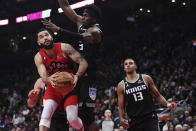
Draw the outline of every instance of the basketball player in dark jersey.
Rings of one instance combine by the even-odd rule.
[[[58,0],[60,6],[63,10],[66,15],[74,22],[77,24],[78,29],[78,33],[72,32],[68,30],[64,29],[61,28],[57,26],[50,21],[46,20],[43,20],[43,24],[48,28],[54,31],[56,31],[73,38],[77,41],[73,42],[73,46],[80,52],[87,61],[89,66],[88,67],[86,74],[80,78],[78,86],[80,96],[79,99],[79,115],[83,122],[86,131],[97,131],[99,130],[98,126],[95,122],[94,115],[94,111],[96,95],[97,90],[95,87],[95,83],[97,75],[96,72],[98,66],[98,62],[96,61],[99,56],[99,49],[101,44],[102,38],[102,32],[99,26],[99,24],[97,24],[97,20],[101,18],[101,12],[99,8],[98,8],[94,5],[92,5],[86,6],[82,16],[77,15],[74,10],[71,9],[67,0]]]
[[[117,89],[118,101],[119,109],[120,123],[123,127],[128,128],[128,131],[157,131],[159,130],[157,117],[155,113],[155,109],[154,108],[152,95],[164,106],[171,109],[175,109],[176,108],[176,104],[167,102],[165,98],[160,94],[155,85],[152,79],[149,75],[142,74],[138,74],[136,71],[137,67],[134,60],[130,58],[124,60],[124,70],[126,74],[126,77],[118,84]],[[127,113],[128,117],[131,121],[128,122],[126,119],[126,115]]]

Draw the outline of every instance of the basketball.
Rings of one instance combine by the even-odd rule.
[[[73,86],[74,77],[73,74],[66,72],[60,72],[56,74],[56,81],[54,82],[56,91],[61,92],[68,92],[72,90]]]

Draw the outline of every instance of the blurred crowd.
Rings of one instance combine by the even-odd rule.
[[[122,29],[120,32],[105,37],[103,46],[101,50],[100,62],[98,71],[99,77],[96,85],[98,89],[98,93],[96,101],[95,116],[96,121],[100,126],[101,129],[103,123],[106,118],[110,117],[114,124],[114,128],[120,128],[117,102],[116,85],[123,77],[123,72],[122,63],[123,59],[129,57],[133,58],[138,66],[138,73],[149,74],[153,78],[161,94],[169,101],[173,101],[179,104],[175,111],[167,110],[155,101],[155,106],[157,113],[166,112],[170,115],[165,119],[159,119],[160,127],[162,131],[196,131],[196,117],[195,112],[196,106],[196,67],[191,60],[190,38],[193,38],[194,33],[191,29],[190,23],[183,25],[183,18],[178,15],[175,17],[170,18],[167,15],[168,22],[158,18],[153,22],[146,23],[141,20],[136,23],[127,23],[127,28]],[[39,104],[34,108],[31,109],[26,106],[27,95],[29,90],[33,88],[33,84],[38,77],[34,64],[27,62],[20,62],[10,67],[12,68],[5,67],[3,72],[0,77],[0,131],[8,130],[15,131],[31,131],[38,130],[38,125],[41,111],[41,107]],[[111,110],[111,116],[104,115],[107,109]],[[177,26],[175,26],[176,22],[179,22]]]

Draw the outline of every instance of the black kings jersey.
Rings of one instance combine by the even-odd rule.
[[[139,74],[139,76],[138,80],[133,83],[127,81],[127,78],[124,79],[124,95],[125,99],[126,111],[129,117],[132,119],[140,117],[150,113],[152,113],[154,112],[154,108],[153,99],[149,88],[146,84],[143,78],[143,75],[141,74]]]
[[[74,48],[86,59],[88,63],[88,67],[87,71],[84,75],[84,76],[79,79],[78,84],[78,88],[80,95],[79,102],[79,106],[82,106],[81,103],[86,103],[86,106],[90,107],[94,107],[95,105],[96,96],[97,96],[96,82],[98,82],[98,77],[99,77],[97,72],[100,62],[100,49],[102,44],[100,43],[85,43],[82,41],[78,41],[73,43]],[[81,25],[78,30],[79,33],[81,34],[85,32],[89,28],[94,27],[98,28],[102,33],[98,24],[94,24],[90,26],[87,26]]]
[[[95,71],[97,70],[98,65],[99,61],[100,49],[101,43],[92,44],[94,43],[88,44],[87,42],[87,44],[82,41],[77,41],[79,42],[73,42],[75,43],[74,46],[87,61],[88,63],[88,68],[87,73],[89,77],[93,79],[96,75]],[[102,32],[100,28],[99,25],[100,24],[94,24],[90,26],[86,26],[82,25],[79,27],[78,31],[80,34],[86,32],[87,29],[92,27],[96,27],[96,28],[100,29],[100,32]]]

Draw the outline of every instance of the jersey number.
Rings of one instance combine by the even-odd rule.
[[[83,50],[83,44],[79,44],[79,50]]]
[[[133,94],[134,98],[135,101],[139,101],[144,99],[143,98],[142,92],[138,92]]]

